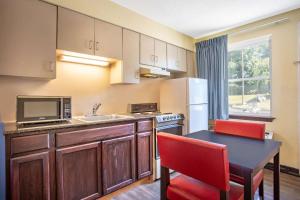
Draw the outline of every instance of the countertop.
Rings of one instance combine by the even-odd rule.
[[[9,123],[3,123],[4,125],[4,129],[3,134],[5,135],[14,134],[18,134],[37,131],[43,131],[59,129],[65,128],[80,127],[95,125],[102,125],[115,123],[135,121],[145,119],[150,119],[155,117],[155,115],[151,115],[147,114],[148,115],[138,114],[120,114],[123,115],[127,115],[131,116],[131,118],[127,118],[108,120],[104,121],[90,122],[84,122],[74,118],[66,122],[45,124],[33,125],[25,127],[19,128],[15,122]]]

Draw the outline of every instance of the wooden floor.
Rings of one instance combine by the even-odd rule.
[[[142,184],[123,189],[114,194],[112,194],[100,199],[127,200],[160,200],[160,182],[158,181],[152,182],[148,181],[144,181]],[[300,200],[300,177],[297,177],[281,173],[280,176],[280,180],[281,200]],[[273,191],[272,182],[273,180],[272,171],[268,170],[265,170],[265,180],[264,184],[265,192],[265,200],[273,200]],[[259,199],[258,195],[256,192],[255,200]]]

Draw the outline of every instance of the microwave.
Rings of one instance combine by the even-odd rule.
[[[29,124],[34,123],[53,122],[66,121],[70,120],[72,116],[71,111],[71,97],[55,96],[17,96],[17,112],[16,114],[17,124]]]

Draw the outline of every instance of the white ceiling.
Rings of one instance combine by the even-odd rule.
[[[120,5],[136,12],[151,19],[173,28],[178,31],[186,34],[195,38],[201,37],[207,35],[238,26],[261,19],[281,13],[298,8],[300,7],[300,0],[111,0]]]

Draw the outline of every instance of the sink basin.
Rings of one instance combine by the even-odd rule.
[[[95,122],[106,121],[110,121],[122,119],[126,119],[133,118],[132,116],[122,115],[113,114],[109,115],[102,115],[88,116],[78,117],[77,119],[84,122]]]

